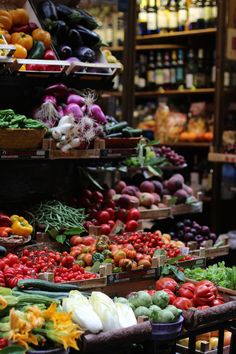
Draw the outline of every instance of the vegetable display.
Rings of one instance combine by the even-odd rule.
[[[236,267],[227,267],[225,266],[225,262],[218,262],[220,263],[209,266],[205,269],[201,268],[189,269],[187,268],[185,271],[185,275],[189,278],[199,281],[206,280],[206,279],[213,282],[215,284],[219,286],[234,290],[236,290]]]
[[[26,279],[37,279],[39,274],[43,272],[48,272],[53,273],[55,283],[63,283],[71,281],[77,281],[96,278],[96,274],[89,273],[76,263],[74,257],[70,256],[66,251],[62,253],[50,251],[45,247],[44,249],[40,250],[29,251],[28,249],[23,250],[22,256],[18,256],[12,253],[8,253],[6,257],[0,259],[0,286],[6,286],[13,288],[17,285],[20,280]],[[35,280],[33,280],[32,285],[34,284]],[[38,284],[42,287],[41,283]],[[61,287],[61,291],[63,291]]]
[[[22,348],[22,353],[26,350],[41,347],[41,349],[60,346],[66,349],[70,347],[79,350],[77,342],[83,332],[78,324],[72,323],[72,314],[61,310],[58,306],[59,302],[48,297],[35,294],[33,295],[17,293],[17,296],[9,289],[0,288],[0,317],[1,327],[0,344],[1,348],[9,346],[9,351],[13,350],[14,346],[18,346],[15,352]]]
[[[130,305],[134,310],[136,317],[143,316],[147,316],[151,322],[156,323],[166,323],[177,322],[182,312],[181,310],[172,305],[169,305],[169,295],[163,291],[159,291],[155,292],[152,296],[146,291],[139,291],[135,293],[131,293],[128,297],[128,301]],[[120,301],[119,299],[116,301]]]
[[[46,129],[46,126],[42,123],[34,119],[28,118],[24,115],[20,115],[15,113],[12,109],[6,109],[4,110],[0,110],[0,128],[13,129]]]
[[[33,227],[30,224],[24,217],[16,215],[9,216],[3,213],[0,213],[0,238],[7,238],[13,235],[21,236],[24,238],[26,238],[31,235],[33,231]]]
[[[215,244],[217,238],[216,234],[211,232],[208,226],[202,226],[198,223],[195,221],[188,219],[184,219],[183,222],[178,222],[173,230],[170,231],[171,236],[175,239],[178,239],[186,243],[193,241],[196,241],[199,247],[204,245],[204,241],[208,240],[212,240],[212,244]]]
[[[62,229],[66,230],[71,229],[77,229],[75,230],[72,231],[75,232],[80,233],[84,231],[83,222],[85,219],[84,209],[77,209],[66,205],[60,202],[55,200],[48,201],[42,202],[34,207],[31,211],[33,214],[38,225],[44,225],[45,231],[52,230],[60,231]]]
[[[157,291],[161,290],[165,292],[169,295],[169,302],[173,305],[182,310],[186,310],[192,307],[194,307],[200,310],[219,305],[224,304],[224,299],[219,293],[215,285],[211,282],[207,280],[203,280],[199,282],[195,283],[190,282],[186,282],[179,285],[174,279],[170,278],[163,277],[156,281],[155,287]]]

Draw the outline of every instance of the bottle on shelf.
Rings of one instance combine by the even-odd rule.
[[[173,31],[177,31],[178,29],[178,4],[176,0],[170,0],[169,5],[168,11],[169,9],[168,18],[168,29],[170,32]]]
[[[204,16],[205,28],[209,28],[213,26],[211,26],[212,18],[212,1],[210,0],[205,0],[204,9]]]
[[[146,35],[147,33],[147,23],[148,19],[147,6],[147,0],[141,0],[139,12],[138,19],[138,34],[141,35]]]
[[[191,89],[194,87],[195,77],[195,66],[194,55],[194,51],[191,49],[189,49],[187,55],[186,71],[185,84],[187,89]]]
[[[170,88],[171,78],[171,73],[170,60],[170,56],[168,51],[166,51],[164,55],[164,59],[163,72],[163,82],[165,90]]]
[[[157,33],[158,24],[157,21],[157,9],[156,0],[150,0],[148,1],[147,12],[147,33],[149,34],[153,34]]]
[[[202,6],[202,2],[198,0],[192,0],[189,6],[189,29],[192,30],[199,29],[199,24],[201,23],[201,19],[203,19],[204,15],[204,10]]]
[[[163,64],[163,61],[161,52],[159,52],[157,53],[156,64],[156,87],[160,89],[161,88],[163,88],[164,82]]]
[[[148,62],[147,79],[147,89],[154,90],[156,89],[156,68],[155,59],[155,55],[154,51],[150,51],[150,53],[148,58]]]
[[[178,7],[178,30],[180,31],[184,31],[186,28],[188,20],[188,11],[187,0],[179,0]]]
[[[158,29],[158,33],[164,33],[168,32],[168,0],[160,0],[160,2],[158,8],[157,17]]]
[[[197,28],[200,29],[204,29],[205,27],[204,9],[205,5],[205,0],[198,0],[197,4],[198,6],[198,15]]]
[[[184,83],[185,79],[184,62],[184,51],[181,49],[179,49],[178,52],[177,66],[176,71],[176,83],[178,87]]]
[[[206,76],[206,66],[203,64],[205,63],[204,58],[204,51],[201,47],[200,49],[199,47],[198,52],[196,66],[195,85],[196,88],[202,88],[206,87],[206,81],[207,83]]]
[[[211,81],[209,86],[213,87],[215,86],[216,78],[216,50],[213,51],[213,57],[211,61],[210,56],[211,54],[209,50],[208,52],[208,56],[207,67],[209,67],[209,72],[211,69],[211,76],[210,74]]]
[[[143,91],[146,89],[147,81],[147,59],[146,55],[142,54],[141,54],[139,58],[139,77],[138,90]]]
[[[215,0],[211,0],[211,5],[212,9],[211,11],[212,17],[210,23],[210,27],[216,27],[217,25],[218,9],[217,5],[217,1]]]
[[[171,56],[170,74],[170,79],[171,89],[173,89],[177,88],[177,54],[175,50],[173,50]]]

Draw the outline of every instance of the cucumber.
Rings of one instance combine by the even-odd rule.
[[[38,279],[26,279],[24,280],[19,280],[17,287],[20,289],[37,289],[49,291],[54,292],[65,292],[73,290],[79,290],[79,286],[71,284],[61,284],[47,281]]]
[[[127,128],[122,130],[122,135],[125,137],[138,137],[142,135],[143,131],[140,129],[133,129]]]
[[[128,126],[128,123],[126,122],[120,122],[120,123],[113,125],[109,127],[107,127],[107,133],[108,135],[120,132]]]

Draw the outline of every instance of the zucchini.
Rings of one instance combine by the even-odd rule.
[[[106,136],[106,138],[121,138],[123,136],[122,133],[118,132],[120,133],[116,133],[112,134]]]
[[[42,304],[49,305],[52,303],[52,299],[48,297],[36,294],[23,294],[17,297],[17,305],[32,304]],[[56,300],[54,301],[58,303],[58,301]]]
[[[137,137],[141,136],[143,132],[142,129],[137,129],[127,128],[122,130],[122,135],[125,137]]]
[[[121,132],[124,129],[128,126],[128,123],[126,122],[120,122],[120,123],[113,125],[109,127],[107,127],[107,133],[108,135]]]
[[[32,295],[38,295],[45,296],[52,299],[61,299],[67,297],[68,297],[69,293],[67,292],[52,292],[48,291],[32,290],[22,290],[20,291],[16,289],[15,291],[13,288],[13,295],[16,296],[20,296],[25,294]]]
[[[69,284],[60,284],[43,280],[37,279],[26,279],[24,280],[19,280],[17,287],[20,289],[37,289],[55,292],[61,292],[75,290],[79,290],[79,288],[77,285]]]

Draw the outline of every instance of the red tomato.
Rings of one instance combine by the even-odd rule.
[[[85,236],[87,237],[83,237],[83,241],[82,241],[84,245],[89,246],[95,243],[97,241],[91,236]]]
[[[115,225],[115,221],[113,220],[109,220],[108,223],[109,227],[110,225],[111,231]]]
[[[6,339],[2,338],[0,338],[0,349],[4,348],[8,345],[8,341]]]
[[[97,221],[98,220],[100,224],[107,224],[110,219],[110,215],[108,211],[104,211],[104,210],[100,212],[99,212],[97,217]]]
[[[182,310],[187,310],[189,308],[193,306],[191,300],[187,298],[181,297],[175,297],[177,298],[173,301],[173,305],[178,308]]]
[[[111,231],[111,227],[107,224],[102,224],[101,227],[101,233],[104,235],[109,235]]]
[[[73,246],[75,246],[82,243],[83,242],[83,238],[79,236],[75,235],[71,237],[70,240],[70,244]]]
[[[138,226],[138,224],[136,220],[131,220],[127,222],[126,225],[125,230],[128,232],[132,232],[137,230]]]
[[[93,192],[92,196],[92,200],[96,202],[104,201],[103,200],[103,196],[101,192],[97,191]]]
[[[138,209],[136,208],[131,208],[128,213],[127,218],[127,220],[136,220],[136,221],[140,219],[140,213]]]
[[[161,278],[157,281],[156,282],[156,290],[160,290],[167,289],[172,290],[170,291],[175,292],[178,286],[177,282],[173,279],[168,277],[163,277],[165,278]]]
[[[10,253],[7,255],[7,259],[9,260],[9,266],[12,266],[13,264],[18,263],[19,260],[17,255]]]
[[[112,207],[108,208],[105,210],[109,213],[110,217],[110,218],[108,219],[113,221],[115,218],[115,212],[114,208],[110,208]]]

